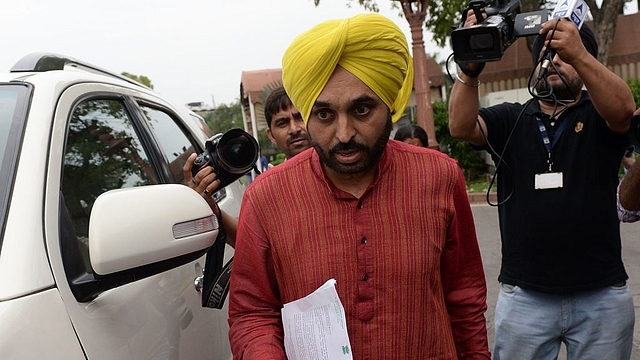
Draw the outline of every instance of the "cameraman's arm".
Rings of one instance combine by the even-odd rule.
[[[486,141],[481,131],[480,125],[486,136],[486,127],[482,118],[478,116],[479,104],[478,87],[480,83],[477,77],[470,77],[461,72],[457,74],[450,96],[449,107],[449,128],[450,132],[453,137],[470,143],[474,145],[481,146],[485,145]],[[463,27],[469,27],[477,25],[477,18],[472,10],[468,10],[467,15]],[[479,74],[484,64],[478,64],[470,63],[461,65],[466,67],[467,73]]]
[[[226,231],[226,243],[235,248],[235,242],[238,224],[238,220],[232,216],[222,211],[212,196],[212,195],[218,188],[220,181],[217,181],[217,175],[211,166],[207,166],[202,169],[193,178],[191,171],[195,159],[198,155],[194,153],[189,156],[185,163],[183,170],[185,184],[200,194],[209,205],[216,217],[220,220]]]
[[[453,137],[470,143],[477,146],[484,146],[486,141],[481,131],[480,125],[486,136],[488,134],[484,121],[478,114],[479,106],[479,99],[477,87],[471,85],[478,84],[478,78],[470,78],[461,73],[457,74],[464,83],[457,79],[452,89],[449,104],[449,126],[450,132]]]
[[[564,19],[559,22],[550,47],[555,48],[561,60],[571,65],[576,71],[582,80],[598,113],[604,118],[611,130],[619,134],[627,133],[630,123],[630,119],[635,109],[635,103],[631,92],[625,81],[612,72],[595,58],[588,53],[581,40],[579,31],[573,22],[568,19]],[[540,33],[550,33],[556,20],[546,22],[542,27]]]

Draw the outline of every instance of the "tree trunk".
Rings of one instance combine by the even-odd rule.
[[[608,59],[608,53],[612,43],[616,31],[617,23],[617,19],[625,4],[625,0],[603,0],[601,7],[594,12],[594,8],[591,8],[591,12],[594,18],[592,29],[596,37],[599,49],[598,54],[598,59],[605,65],[607,65]],[[592,2],[592,0],[586,2]]]
[[[436,138],[433,111],[431,103],[430,92],[429,77],[426,53],[423,38],[424,23],[428,7],[429,0],[422,0],[418,1],[410,0],[399,0],[401,4],[403,12],[411,28],[414,69],[414,85],[416,104],[417,124],[425,130],[428,136],[428,147],[434,149],[438,149],[438,143]]]

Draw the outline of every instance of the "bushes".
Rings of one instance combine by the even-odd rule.
[[[628,78],[627,83],[631,90],[633,94],[633,95],[636,105],[637,108],[640,107],[640,79],[629,79]]]
[[[437,102],[432,104],[436,137],[440,145],[440,149],[453,158],[457,160],[462,169],[466,182],[473,182],[479,180],[484,180],[488,170],[488,166],[481,155],[481,152],[472,148],[468,143],[453,138],[449,132],[449,125],[447,104],[443,102]]]

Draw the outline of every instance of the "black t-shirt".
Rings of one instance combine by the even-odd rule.
[[[484,119],[488,129],[488,151],[490,147],[499,155],[506,145],[502,164],[498,167],[498,200],[509,199],[499,208],[499,214],[502,242],[502,265],[499,281],[547,293],[563,293],[590,290],[614,284],[628,278],[622,262],[619,223],[616,211],[616,194],[619,164],[628,141],[627,137],[613,133],[595,109],[587,93],[583,91],[581,99],[577,104],[567,109],[551,127],[550,119],[544,117],[536,100],[523,105],[507,103],[480,110],[480,116]],[[551,151],[552,172],[562,172],[563,188],[535,190],[535,175],[547,172],[549,153],[543,142],[536,117],[541,119],[556,141]],[[493,153],[493,160],[498,164],[498,157]],[[560,134],[557,129],[566,121]],[[524,108],[521,119],[517,119]]]

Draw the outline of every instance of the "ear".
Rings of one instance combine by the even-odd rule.
[[[271,141],[273,145],[277,147],[278,146],[274,137],[272,136],[271,129],[267,127],[266,129],[266,133],[270,141]]]

